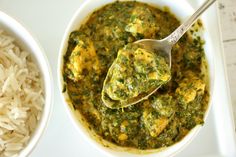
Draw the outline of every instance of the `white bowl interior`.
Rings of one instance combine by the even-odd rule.
[[[114,0],[98,0],[100,1],[87,0],[77,11],[72,18],[65,32],[63,39],[61,43],[59,58],[58,63],[58,69],[59,87],[61,92],[63,88],[63,79],[61,74],[63,66],[63,57],[66,52],[68,44],[69,35],[72,31],[77,30],[82,23],[84,23],[91,13],[95,10],[107,4],[116,1]],[[127,152],[112,149],[104,147],[100,144],[91,138],[91,136],[82,124],[77,118],[74,111],[72,111],[69,105],[67,100],[69,99],[67,94],[61,94],[62,98],[63,96],[64,105],[71,119],[75,126],[82,136],[94,146],[109,156],[114,156],[137,157],[144,156],[144,154],[135,154]],[[174,13],[177,18],[182,22],[194,12],[193,8],[184,0],[174,0],[176,1],[170,0],[137,0],[139,1],[148,3],[161,8],[167,6],[173,14]],[[145,154],[145,156],[159,156],[164,157],[171,156],[175,154],[180,151],[190,143],[190,142],[197,134],[201,127],[202,126],[197,126],[191,130],[189,134],[179,142],[167,148],[162,151],[155,152],[150,154]],[[208,109],[206,112],[205,117],[206,118],[208,114],[210,109],[213,91],[214,79],[214,55],[211,48],[212,47],[212,43],[206,28],[205,28],[203,37],[206,42],[204,46],[206,57],[208,63],[210,82],[210,94],[211,96]]]
[[[53,84],[51,74],[50,67],[47,60],[43,50],[36,41],[26,29],[18,22],[9,16],[4,13],[0,11],[0,28],[4,30],[8,34],[14,37],[18,45],[23,49],[27,51],[31,54],[38,65],[40,69],[43,80],[45,93],[45,102],[44,107],[41,118],[37,127],[34,133],[32,134],[29,142],[24,149],[20,152],[19,157],[24,157],[28,155],[33,149],[35,147],[41,136],[46,127],[49,117],[51,109],[53,93]]]

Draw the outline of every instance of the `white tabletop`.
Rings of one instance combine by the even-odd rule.
[[[219,0],[219,10],[221,23],[222,31],[222,35],[224,47],[225,56],[226,58],[226,62],[228,74],[230,88],[232,101],[234,111],[235,121],[236,123],[236,0]]]

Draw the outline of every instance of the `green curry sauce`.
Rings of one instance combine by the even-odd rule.
[[[117,57],[109,69],[105,80],[104,81],[102,93],[102,99],[106,106],[113,108],[118,108],[127,107],[130,103],[135,102],[141,98],[146,96],[157,88],[170,80],[171,76],[170,68],[165,59],[165,58],[161,56],[156,52],[149,51],[145,49],[140,45],[136,44],[129,44],[125,46],[125,47],[118,51]]]
[[[191,33],[186,33],[172,49],[172,57],[171,80],[162,86],[150,98],[135,105],[120,109],[112,109],[105,106],[101,98],[103,83],[110,67],[117,56],[118,51],[128,44],[144,38],[161,39],[167,36],[181,24],[170,12],[153,7],[143,3],[133,1],[123,2],[118,1],[107,5],[94,12],[84,24],[77,30],[71,33],[69,38],[67,51],[64,57],[64,64],[63,73],[65,85],[65,90],[62,92],[67,92],[75,110],[79,111],[86,121],[91,129],[104,139],[122,147],[130,147],[145,150],[169,146],[179,141],[193,128],[197,125],[204,123],[204,116],[209,100],[209,91],[207,81],[207,71],[202,69],[207,67],[201,37],[193,38]],[[120,100],[125,98],[122,95],[117,94],[113,97]],[[142,87],[138,85],[134,86],[135,91]],[[147,76],[148,74],[147,69],[142,69]],[[124,75],[120,70],[119,74]]]

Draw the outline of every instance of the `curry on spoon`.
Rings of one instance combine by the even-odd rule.
[[[190,18],[178,27],[175,31],[165,38],[161,40],[149,39],[145,39],[139,40],[132,44],[126,45],[123,49],[119,50],[117,57],[109,69],[106,77],[103,84],[102,95],[102,100],[107,107],[116,109],[130,106],[142,101],[146,99],[158,90],[161,86],[169,81],[171,77],[171,50],[173,46],[184,34],[207,8],[213,4],[217,0],[207,0]]]

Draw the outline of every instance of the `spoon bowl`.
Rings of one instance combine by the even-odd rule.
[[[165,58],[166,61],[170,68],[171,68],[171,51],[172,47],[168,42],[168,40],[162,39],[163,40],[147,39],[141,39],[143,40],[139,40],[135,42],[135,44],[139,44],[140,45],[145,49],[151,52],[155,52],[159,54],[156,54],[162,57]]]

